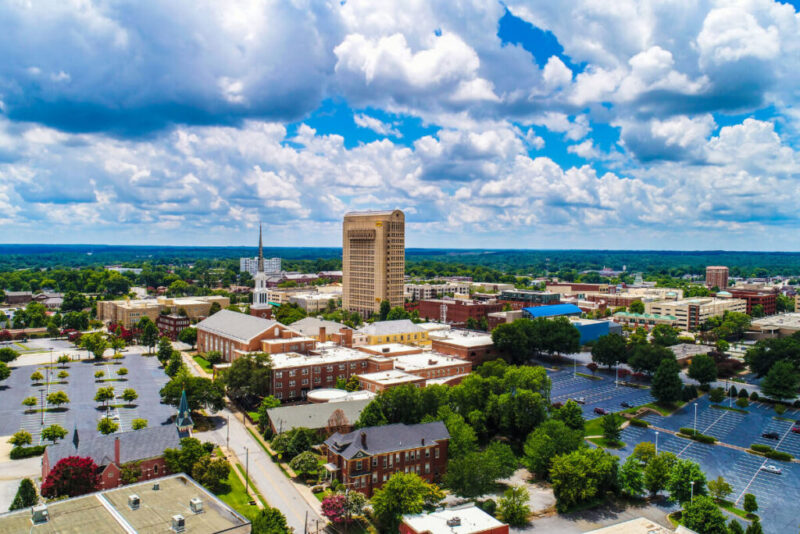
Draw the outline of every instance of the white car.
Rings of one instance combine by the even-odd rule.
[[[118,414],[111,414],[107,417],[104,415],[98,418],[98,421],[108,418],[114,421],[119,421],[120,418]]]
[[[766,465],[761,467],[761,470],[763,470],[767,472],[780,475],[781,473],[782,475],[782,470],[774,465]]]

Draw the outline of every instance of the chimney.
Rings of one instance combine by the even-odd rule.
[[[361,440],[362,446],[365,450],[367,446],[367,437],[366,433],[362,431],[361,434]]]
[[[421,438],[421,445],[423,445],[424,447],[425,443],[425,438]]]
[[[353,344],[353,330],[349,328],[343,328],[339,332],[343,333],[344,341],[343,345],[348,348],[352,348]]]
[[[319,329],[319,342],[325,342],[327,339],[326,332],[326,328],[322,325]]]
[[[120,442],[119,437],[115,437],[114,446],[114,461],[117,466],[121,466],[120,459]]]

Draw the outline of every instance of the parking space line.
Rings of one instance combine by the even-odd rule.
[[[738,505],[739,502],[743,497],[747,490],[761,471],[761,470],[766,464],[769,458],[765,458],[763,462],[761,463],[750,481],[736,500],[734,504]],[[775,448],[777,450],[781,443],[789,433],[791,430],[791,426],[784,434],[779,441]]]

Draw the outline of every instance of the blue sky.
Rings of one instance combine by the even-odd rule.
[[[374,2],[355,0],[299,4],[258,1],[80,2],[76,0],[50,5],[0,4],[0,51],[6,59],[0,66],[0,224],[3,242],[203,245],[252,244],[261,219],[270,245],[339,246],[341,217],[349,210],[395,208],[406,210],[408,247],[798,250],[798,127],[800,115],[795,88],[800,80],[800,20],[796,5],[759,0],[738,4],[619,1],[599,8],[597,2]]]

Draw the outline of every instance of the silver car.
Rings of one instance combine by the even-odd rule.
[[[761,470],[763,470],[767,472],[780,475],[781,473],[782,475],[782,470],[774,465],[766,465],[761,467]]]

